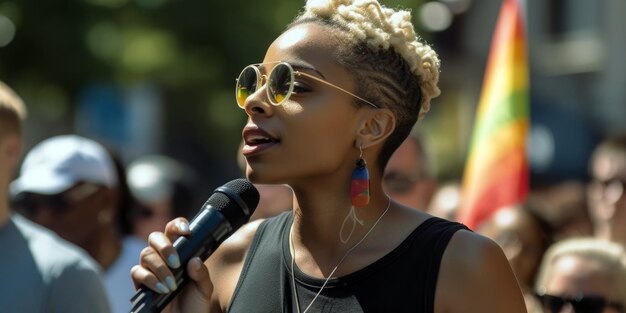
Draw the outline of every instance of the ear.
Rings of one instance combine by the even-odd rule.
[[[1,151],[5,156],[11,169],[16,169],[19,164],[21,157],[22,148],[21,139],[20,135],[14,134],[10,134],[5,136],[5,137],[2,141],[2,149]]]
[[[396,117],[391,110],[384,108],[382,109],[368,110],[363,119],[358,131],[358,136],[356,142],[357,147],[367,148],[373,146],[378,145],[383,143],[395,129],[396,125]]]

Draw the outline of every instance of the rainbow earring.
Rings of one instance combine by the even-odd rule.
[[[370,200],[369,175],[365,160],[362,157],[363,152],[361,146],[359,146],[360,154],[359,159],[356,163],[356,166],[352,173],[351,180],[351,195],[352,205],[357,207],[364,206],[368,204]]]

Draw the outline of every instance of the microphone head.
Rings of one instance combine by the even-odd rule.
[[[230,223],[236,229],[248,222],[250,217],[256,208],[260,197],[258,191],[251,182],[244,179],[235,179],[216,189],[212,196],[207,201],[207,203],[221,212]]]

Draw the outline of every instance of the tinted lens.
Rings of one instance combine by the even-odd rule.
[[[399,194],[405,193],[409,191],[412,187],[416,181],[416,179],[407,175],[399,173],[394,172],[390,172],[383,177],[383,181],[387,189],[392,192]]]
[[[565,304],[565,300],[559,297],[545,295],[541,297],[544,309],[547,313],[556,313],[560,312],[562,308]]]
[[[54,195],[40,195],[25,193],[20,195],[14,200],[13,205],[17,210],[24,214],[28,215],[32,215],[36,214],[39,210],[45,207],[46,208],[56,213],[62,212],[69,208],[69,203],[67,202],[62,194]]]
[[[555,296],[549,295],[540,296],[544,309],[545,313],[557,313],[561,311],[565,305],[569,303],[573,308],[575,313],[602,313],[607,303],[604,298],[591,296],[591,297],[586,296],[579,300],[571,299],[567,299]]]
[[[276,65],[272,71],[268,80],[267,89],[268,87],[268,96],[271,103],[275,105],[279,105],[284,101],[290,96],[293,89],[293,72],[291,66],[285,63],[281,63]]]
[[[574,308],[575,312],[580,313],[578,312],[585,313],[602,313],[604,309],[606,303],[603,298],[590,297],[586,297],[577,302],[573,302],[572,304]]]
[[[253,66],[247,66],[241,73],[237,80],[236,91],[236,100],[238,105],[243,108],[245,101],[250,95],[256,91],[259,80],[258,70]]]

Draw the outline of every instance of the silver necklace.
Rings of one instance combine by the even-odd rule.
[[[295,282],[294,266],[295,260],[295,248],[293,244],[292,236],[293,228],[293,223],[290,228],[289,237],[290,251],[292,255],[291,266],[291,276],[293,291],[295,296],[297,312],[299,313],[306,313],[324,289],[326,285],[338,268],[351,252],[364,241],[386,214],[390,207],[391,199],[388,199],[388,204],[385,210],[368,231],[358,242],[347,251],[339,261],[325,280],[322,286],[317,293],[313,299],[305,309],[303,312],[300,309],[297,290]]]

